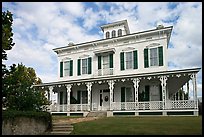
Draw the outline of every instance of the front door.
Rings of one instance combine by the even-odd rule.
[[[110,93],[109,89],[103,89],[105,90],[100,90],[100,98],[99,96],[100,100],[99,98],[100,103],[99,101],[100,109],[101,110],[109,110],[110,106]]]

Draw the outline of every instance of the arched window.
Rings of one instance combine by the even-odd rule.
[[[120,28],[118,31],[118,36],[122,36],[122,30]]]
[[[106,32],[106,38],[110,38],[110,33],[108,32]]]
[[[115,37],[116,37],[116,31],[114,29],[112,32],[112,38]]]

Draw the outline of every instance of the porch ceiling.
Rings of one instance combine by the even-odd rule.
[[[201,68],[194,68],[192,69],[187,69],[177,70],[165,71],[155,72],[147,73],[133,74],[129,75],[111,76],[99,76],[95,78],[83,79],[74,80],[62,81],[53,82],[40,84],[36,85],[32,85],[35,87],[52,86],[62,85],[69,84],[79,83],[92,82],[108,80],[118,80],[118,81],[122,79],[142,78],[153,77],[157,77],[163,75],[169,75],[169,81],[171,81],[170,87],[173,89],[169,92],[172,92],[177,89],[184,84],[190,79],[190,77],[182,78],[181,82],[178,84],[178,83],[174,78],[180,78],[179,77],[179,75],[189,75],[193,73],[198,73]],[[173,86],[175,85],[179,85],[180,86]],[[174,77],[173,79],[173,75]],[[176,76],[178,77],[175,77]]]

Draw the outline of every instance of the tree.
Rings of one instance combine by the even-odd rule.
[[[25,67],[22,63],[17,65],[13,64],[8,71],[3,80],[3,86],[2,90],[4,99],[3,104],[7,109],[25,111],[34,111],[32,110],[40,111],[46,109],[46,106],[49,105],[49,102],[44,95],[45,91],[43,89],[39,88],[37,90],[32,87],[32,85],[42,83],[41,79],[36,76],[35,71],[34,69],[30,67]]]
[[[7,55],[5,50],[11,50],[12,48],[15,44],[14,42],[13,44],[13,40],[12,35],[13,37],[12,28],[12,24],[13,20],[11,12],[9,12],[8,10],[5,12],[6,11],[2,12],[2,60],[7,60]]]

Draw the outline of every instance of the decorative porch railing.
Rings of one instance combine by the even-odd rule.
[[[150,110],[159,110],[163,109],[163,101],[150,101],[148,102],[112,102],[112,105],[111,103],[112,110]],[[67,104],[59,105],[58,104],[52,105],[49,108],[51,112],[60,112],[77,111],[88,111],[90,110],[95,111],[99,110],[98,105],[99,104],[93,103],[91,105],[91,109],[90,106],[87,104],[71,104],[68,106]],[[165,107],[164,109],[170,110],[187,109],[197,109],[197,101],[191,100],[180,100],[178,101],[166,101]]]
[[[98,76],[111,75],[113,75],[113,68],[108,68],[106,69],[99,69],[98,72]]]

